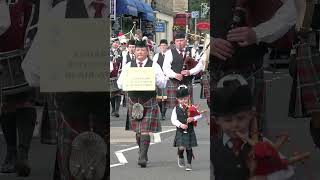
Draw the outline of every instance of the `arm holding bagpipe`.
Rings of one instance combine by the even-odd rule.
[[[238,133],[237,134],[243,141],[248,143],[251,147],[251,151],[249,153],[247,157],[247,164],[250,170],[251,179],[259,179],[259,177],[265,177],[265,179],[274,179],[270,176],[276,177],[275,179],[284,180],[289,179],[288,175],[292,176],[293,174],[292,166],[296,163],[304,161],[310,157],[310,152],[306,152],[294,153],[290,158],[285,158],[279,153],[280,149],[289,139],[288,134],[283,134],[277,137],[279,138],[274,143],[269,140],[265,138],[259,139],[259,135],[257,125],[257,120],[255,117],[252,122],[251,131],[251,138],[246,137],[244,134]]]
[[[206,110],[200,110],[199,105],[194,105],[190,103],[183,105],[184,108],[187,112],[188,113],[187,124],[190,123],[192,123],[194,126],[195,128],[197,125],[197,121],[202,118],[204,117],[204,112],[205,114]]]

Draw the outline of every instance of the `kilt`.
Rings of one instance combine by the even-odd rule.
[[[166,107],[171,109],[178,105],[178,102],[176,98],[176,93],[177,89],[179,86],[180,85],[178,80],[172,79],[171,79],[167,81],[167,100]],[[187,85],[189,90],[191,102],[193,102],[193,88],[192,83],[191,83]]]
[[[180,147],[182,146],[187,148],[196,147],[197,145],[197,140],[196,135],[194,131],[195,130],[188,131],[188,133],[182,133],[184,132],[178,129],[177,128],[173,146],[176,147]]]
[[[293,83],[291,91],[291,96],[289,108],[289,116],[294,117],[306,117],[310,116],[312,112],[320,112],[320,103],[319,99],[320,95],[320,55],[319,51],[313,43],[307,38],[302,43],[297,46],[297,52],[295,60],[296,62],[296,71],[294,75]]]
[[[209,82],[210,76],[208,71],[204,72],[201,78],[201,82],[202,88],[200,98],[203,99],[207,99],[208,105],[210,102],[210,87]]]
[[[24,92],[22,92],[15,94],[8,95],[2,96],[4,95],[0,94],[1,98],[0,96],[2,102],[1,103],[1,112],[16,112],[16,109],[21,108],[28,107],[32,107],[34,106],[35,96],[35,87]]]
[[[117,77],[114,77],[110,78],[110,98],[117,96],[121,96],[122,92],[120,88],[119,90],[117,83],[116,83],[118,79]]]
[[[264,80],[264,74],[263,67],[259,65],[257,66],[253,64],[252,67],[245,69],[237,70],[239,71],[235,72],[240,74],[245,77],[247,81],[253,95],[253,103],[258,116],[258,126],[261,131],[264,127],[266,122],[265,118],[266,102],[266,83]],[[217,72],[216,70],[215,72],[211,73],[210,74],[210,91],[211,97],[210,95],[211,101],[209,102],[213,102],[212,101],[217,84],[220,79],[224,76],[228,74],[222,71]],[[210,123],[210,125],[214,125],[214,123]]]
[[[40,95],[44,102],[44,106],[42,118],[41,129],[41,135],[40,139],[42,144],[57,144],[57,127],[59,114],[55,105],[54,98],[54,93],[44,93]]]
[[[109,122],[107,119],[107,105],[106,101],[108,94],[99,92],[92,92],[88,93],[56,93],[55,98],[56,103],[59,116],[58,117],[58,124],[57,131],[58,135],[57,140],[57,145],[56,160],[54,176],[54,180],[74,180],[70,173],[69,168],[69,161],[71,153],[72,147],[72,142],[76,136],[83,132],[90,130],[90,126],[89,119],[92,118],[93,131],[101,136],[107,140],[106,135],[107,137],[106,131],[109,126]],[[107,164],[109,161],[107,155]],[[106,142],[107,146],[110,144]],[[108,164],[106,165],[108,168]]]
[[[139,102],[135,99],[133,99],[129,97],[128,100],[128,116],[127,114],[128,122],[127,120],[128,125],[126,125],[130,128],[126,129],[128,128],[125,129],[128,130],[134,131],[138,133],[145,132],[160,132],[161,130],[161,124],[160,120],[161,118],[161,114],[160,109],[156,100],[156,98],[152,98],[147,101],[143,103],[141,102],[144,108],[144,114],[143,119],[138,121],[131,118],[132,107],[134,103]]]
[[[110,92],[110,98],[112,98],[116,96],[121,96],[122,95],[122,91],[119,90],[119,91]]]

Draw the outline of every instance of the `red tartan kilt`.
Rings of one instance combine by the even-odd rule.
[[[297,77],[298,75],[297,82],[297,86],[301,88],[301,99],[305,109],[307,113],[309,113],[313,111],[319,111],[320,109],[319,99],[318,99],[320,95],[320,56],[319,52],[312,50],[311,49],[309,44],[303,44],[298,47],[297,56]]]
[[[167,101],[166,106],[171,109],[178,105],[178,102],[176,98],[176,93],[177,89],[179,86],[179,82],[178,80],[174,80],[170,79],[171,80],[167,81]],[[190,96],[191,101],[193,101],[193,90],[192,83],[188,84],[190,85],[187,85],[189,90]]]
[[[131,99],[128,99],[128,104],[129,124],[129,130],[131,130],[137,132],[160,132],[161,130],[161,121],[160,123],[161,114],[160,109],[156,100],[156,98],[153,98],[151,99],[145,103],[141,104],[144,106],[144,115],[143,119],[138,121],[131,118],[132,107],[135,102],[132,102]]]

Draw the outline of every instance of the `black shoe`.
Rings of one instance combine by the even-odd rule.
[[[114,114],[115,117],[119,117],[120,116],[119,113],[114,113]]]
[[[16,172],[17,176],[22,177],[28,177],[30,175],[31,169],[29,165],[27,160],[21,160],[17,162],[17,166],[16,167],[17,171]]]
[[[17,157],[16,153],[7,153],[5,160],[1,167],[0,172],[3,173],[15,173],[16,171],[16,165]]]
[[[320,128],[317,128],[313,127],[312,121],[310,121],[310,133],[314,143],[317,148],[320,148]]]
[[[16,165],[12,163],[8,162],[5,162],[1,167],[0,172],[3,173],[15,173],[16,171]]]

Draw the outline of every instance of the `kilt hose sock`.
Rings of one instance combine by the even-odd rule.
[[[147,160],[147,155],[150,143],[150,135],[144,135],[144,134],[140,136],[140,141],[139,156],[138,165],[139,165],[144,168],[145,166],[146,168]]]
[[[21,108],[17,110],[16,118],[17,122],[17,126],[19,142],[18,151],[17,171],[17,175],[20,176],[25,177],[29,176],[31,170],[29,165],[28,162],[28,156],[32,139],[36,121],[36,109],[32,107],[27,107],[29,108]]]
[[[139,156],[140,154],[140,141],[141,137],[140,139],[141,135],[140,133],[136,133],[136,142],[139,147],[138,154]],[[148,161],[148,157],[146,154],[146,161]]]
[[[127,101],[126,95],[123,95],[123,99],[122,103],[123,107],[126,107]]]
[[[187,147],[186,151],[188,164],[191,164],[193,155],[193,151],[192,148],[188,149]]]
[[[119,112],[121,101],[121,96],[115,95],[117,96],[115,96],[110,99],[111,103],[112,110],[111,114],[112,112],[112,115],[114,115],[118,117],[119,116]]]
[[[184,158],[184,150],[182,150],[178,149],[178,154],[179,158]]]
[[[7,148],[6,156],[4,162],[1,166],[1,168],[0,172],[5,173],[12,173],[16,171],[15,169],[17,156],[17,141],[16,124],[15,113],[11,112],[7,112],[9,113],[3,113],[1,117],[1,125],[4,137],[6,142]]]
[[[119,114],[119,112],[121,101],[121,96],[116,96],[114,97],[115,99],[115,113]]]
[[[320,113],[318,112],[314,112],[313,114],[312,112],[312,117],[310,121],[310,134],[312,138],[313,142],[317,148],[320,148]]]
[[[159,102],[158,105],[159,105],[162,118],[162,120],[165,120],[165,116],[167,108],[166,107],[166,101],[162,102]]]
[[[115,97],[114,97],[110,98],[110,100],[112,109],[112,113],[111,111],[112,115],[115,111]]]
[[[184,147],[179,147],[178,150],[177,155],[178,153],[179,158],[184,158]]]

